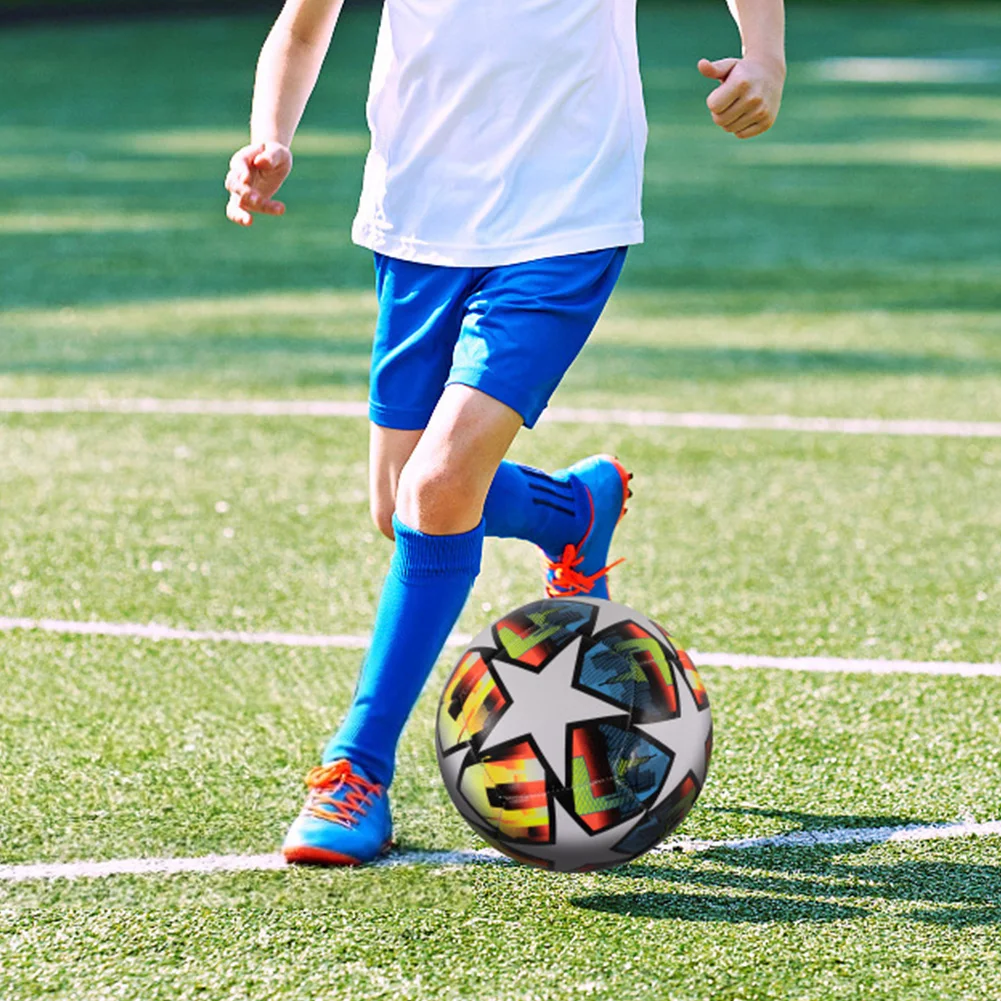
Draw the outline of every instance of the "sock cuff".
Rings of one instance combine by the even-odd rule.
[[[396,541],[396,546],[392,560],[392,569],[405,578],[422,578],[463,574],[475,577],[480,570],[484,536],[484,521],[469,532],[453,535],[439,536],[429,535],[407,526],[394,515],[393,524]]]

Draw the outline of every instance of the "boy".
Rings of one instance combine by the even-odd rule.
[[[612,457],[596,455],[550,475],[503,460],[521,425],[532,427],[590,333],[616,283],[628,246],[642,241],[640,202],[646,128],[637,55],[634,0],[385,0],[367,107],[372,140],[352,239],[374,252],[379,310],[371,368],[371,517],[396,545],[352,706],[307,781],[310,793],[282,849],[288,861],[331,865],[367,863],[388,847],[392,831],[388,797],[398,738],[478,574],[484,535],[529,539],[547,556],[547,593],[607,596],[607,553],[628,494],[628,473]],[[273,197],[293,166],[289,147],[332,37],[342,0],[288,0],[260,53],[248,145],[234,155],[226,181],[229,219],[249,227],[253,214],[282,215],[285,206]],[[729,0],[743,34],[744,58],[699,62],[700,73],[720,83],[707,102],[715,123],[742,139],[767,131],[777,115],[785,75],[783,0]]]

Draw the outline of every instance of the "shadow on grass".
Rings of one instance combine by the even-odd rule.
[[[645,892],[618,894],[594,894],[572,900],[575,905],[591,910],[633,917],[724,923],[777,923],[827,922],[853,918],[865,914],[860,908],[819,901],[778,899],[761,896],[736,896],[680,893]]]
[[[0,304],[9,309],[233,295],[252,290],[372,289],[370,255],[347,245],[347,231],[356,208],[365,146],[363,109],[378,19],[378,10],[352,7],[341,17],[334,45],[336,72],[323,73],[310,109],[326,138],[300,134],[303,154],[286,190],[290,218],[240,234],[224,221],[222,181],[229,143],[237,143],[246,110],[249,71],[268,25],[264,17],[24,30],[0,38],[0,59],[16,79],[30,80],[0,107],[0,132],[21,163],[18,183],[0,199],[0,211],[26,216],[51,214],[50,231],[9,234],[0,248]],[[707,84],[693,69],[697,56],[730,38],[732,23],[717,7],[641,4],[641,36],[652,39],[643,56],[651,123],[646,200],[647,244],[632,251],[621,288],[655,294],[658,315],[751,315],[758,312],[903,310],[997,311],[998,242],[993,222],[998,173],[965,162],[961,150],[992,156],[997,137],[993,92],[970,96],[968,84],[895,87],[894,100],[912,102],[887,113],[885,89],[798,75],[774,141],[769,135],[751,157],[713,128],[704,111]],[[647,363],[723,379],[763,373],[792,376],[821,373],[997,375],[999,363],[863,352],[731,351],[662,352],[595,346],[590,356],[595,365],[618,365],[631,377]],[[877,22],[895,24],[901,12],[810,6],[791,28],[790,48],[802,62],[860,50]],[[880,56],[909,56],[926,48],[982,49],[1001,31],[991,18],[951,17],[942,4],[901,31],[880,34]],[[201,220],[197,232],[168,228],[135,233],[107,222],[161,213],[168,181],[183,190],[184,212]],[[137,363],[94,345],[84,361],[42,365],[22,356],[7,371],[38,374],[124,372]],[[898,163],[811,162],[856,143],[882,142],[888,136],[904,146]],[[906,143],[932,141],[959,149],[948,169],[907,161]],[[191,367],[228,363],[223,352],[192,359]],[[60,232],[58,215],[68,211],[88,218]],[[256,351],[262,360],[282,353],[266,345]],[[188,72],[175,73],[180,57]]]
[[[875,906],[889,902],[915,905],[902,915],[913,921],[956,928],[1001,925],[1001,865],[921,860],[873,864],[852,860],[875,847],[871,843],[806,847],[717,848],[684,857],[684,861],[669,867],[638,862],[599,874],[603,879],[625,883],[639,879],[677,884],[678,890],[599,893],[575,898],[572,903],[582,908],[639,917],[739,923],[825,922],[866,916]],[[898,816],[816,815],[791,811],[718,808],[719,811],[774,817],[793,822],[799,830],[900,827],[916,821]]]
[[[30,358],[7,357],[0,361],[0,375],[106,375],[192,373],[215,369],[223,371],[229,368],[263,370],[282,369],[300,384],[304,382],[339,386],[368,384],[370,345],[367,339],[347,339],[333,335],[329,338],[268,335],[255,336],[179,337],[150,335],[142,338],[116,339],[102,350],[98,345],[85,356],[59,357],[60,346],[53,342],[51,351],[39,350],[39,344],[33,344]]]
[[[238,336],[178,336],[154,332],[145,336],[71,341],[73,349],[67,358],[65,335],[31,343],[27,357],[18,357],[18,347],[10,345],[0,364],[1,375],[68,376],[185,373],[278,366],[303,385],[367,385],[370,348],[367,328],[355,338],[267,334]],[[846,350],[795,350],[766,348],[643,346],[597,341],[589,345],[576,370],[578,386],[611,379],[702,380],[724,383],[756,378],[879,376],[999,377],[1001,360]]]

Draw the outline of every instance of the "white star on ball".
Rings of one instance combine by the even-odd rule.
[[[563,787],[569,786],[567,742],[568,727],[599,719],[615,717],[628,721],[629,716],[620,706],[574,686],[581,640],[579,636],[539,671],[494,657],[489,666],[503,689],[509,703],[478,750],[479,754],[519,738],[530,738]]]

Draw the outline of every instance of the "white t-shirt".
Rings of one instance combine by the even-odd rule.
[[[494,266],[642,242],[641,185],[647,131],[639,71],[636,35],[636,0],[385,0],[367,107],[373,142],[366,163],[360,206],[351,234],[356,243],[384,254],[416,262],[454,266]]]

